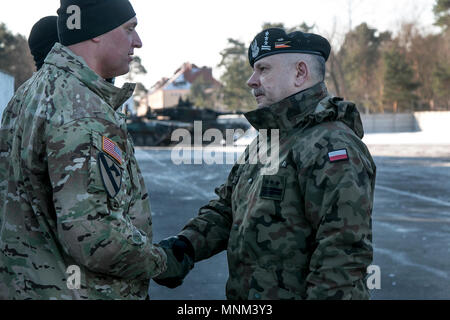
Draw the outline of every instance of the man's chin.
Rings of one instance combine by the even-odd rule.
[[[116,77],[128,74],[130,70],[130,66],[128,64],[125,68],[125,66],[120,70],[117,71],[115,77]]]
[[[259,108],[263,108],[268,106],[269,105],[265,102],[261,101],[262,102],[257,102],[257,107]]]
[[[256,98],[257,106],[258,108],[262,108],[266,106],[267,106],[267,104],[264,100],[263,98]]]

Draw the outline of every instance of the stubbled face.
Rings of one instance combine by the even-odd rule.
[[[100,51],[102,56],[101,64],[102,74],[105,78],[113,78],[128,73],[130,69],[130,65],[135,48],[142,48],[142,42],[136,30],[137,22],[136,16],[122,25],[111,31],[99,37],[101,40],[101,47]]]
[[[276,54],[260,59],[254,64],[253,73],[249,80],[247,81],[247,85],[252,89],[252,93],[256,99],[259,108],[267,106],[276,103],[293,94],[299,89],[295,87],[295,67],[289,63],[285,58],[285,54]]]

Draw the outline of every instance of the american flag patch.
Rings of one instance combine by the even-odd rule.
[[[103,136],[102,139],[102,150],[111,156],[121,164],[122,164],[122,152],[121,150],[115,142],[108,138]]]
[[[348,156],[347,151],[346,149],[343,149],[334,151],[328,153],[328,155],[330,162],[334,162],[342,160],[348,160]]]

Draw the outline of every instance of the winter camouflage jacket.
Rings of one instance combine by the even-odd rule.
[[[134,85],[126,83],[121,90],[106,82],[90,69],[82,59],[60,44],[56,44],[48,56],[42,69],[20,88],[7,107],[3,116],[0,136],[0,299],[146,299],[149,279],[166,269],[166,255],[160,247],[152,245],[152,224],[148,194],[134,155],[134,149],[126,128],[125,116],[116,110],[132,95]],[[80,267],[79,290],[76,274],[67,268],[73,265]]]
[[[258,152],[252,152],[255,142],[249,146],[232,169],[226,182],[215,191],[219,197],[200,209],[199,216],[191,220],[180,233],[190,239],[195,249],[195,260],[199,261],[227,249],[229,276],[226,289],[228,299],[369,299],[369,294],[365,282],[367,266],[371,264],[373,255],[371,222],[375,177],[375,164],[366,146],[362,143],[363,129],[359,114],[354,105],[329,96],[323,82],[311,87],[276,104],[247,113],[246,117],[257,130],[269,129],[267,136],[272,142],[267,145],[269,150],[276,150],[272,135],[273,129],[279,129],[279,160],[275,166],[277,170],[271,171],[273,164],[268,161],[254,161]]]

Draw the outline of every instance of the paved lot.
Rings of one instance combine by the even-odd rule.
[[[372,290],[372,299],[450,299],[450,153],[450,146],[434,146],[434,152],[427,149],[426,157],[421,156],[427,146],[386,146],[379,145],[371,147],[378,171],[373,218],[374,246],[374,264],[381,268],[381,290]],[[154,237],[155,242],[177,233],[191,217],[196,216],[198,208],[214,197],[214,188],[225,180],[232,165],[176,165],[171,161],[171,150],[139,149],[137,155],[150,195],[153,213]],[[171,290],[157,285],[151,281],[150,292],[151,299],[225,299],[225,285],[228,275],[226,256],[224,252],[208,260],[198,263],[188,276],[181,287]]]

